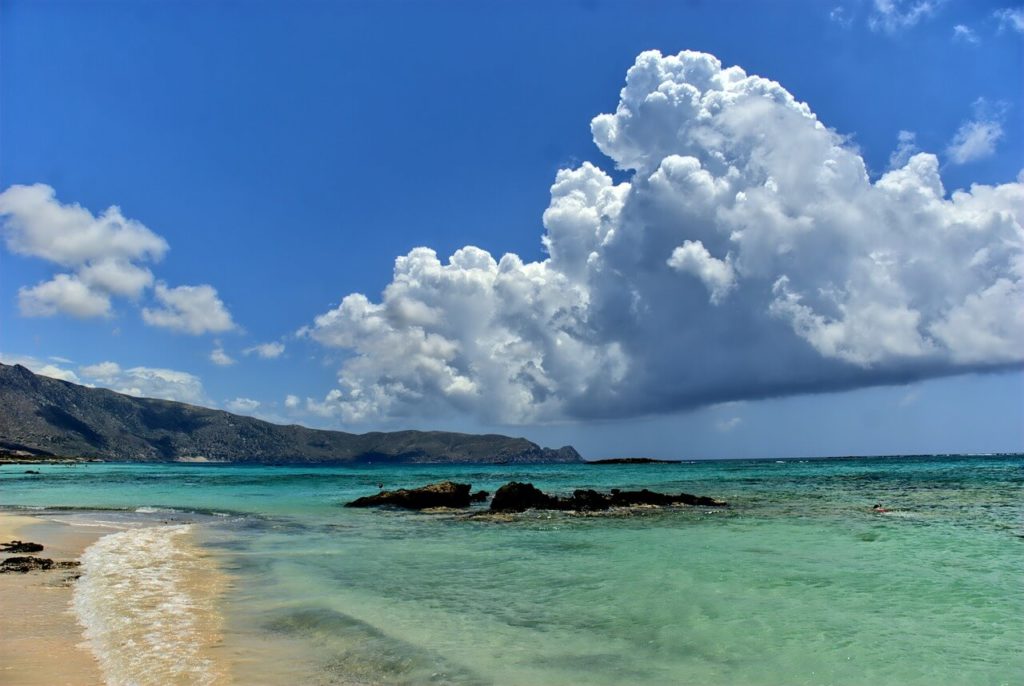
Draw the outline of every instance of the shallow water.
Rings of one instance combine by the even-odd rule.
[[[43,477],[26,476],[14,467],[0,467],[0,506],[71,508],[64,516],[176,526],[191,521],[190,535],[233,581],[220,595],[223,638],[209,654],[240,683],[495,684],[1024,684],[1024,497],[1024,457],[956,457],[708,462],[678,465],[300,468],[108,465],[42,467]],[[691,492],[730,500],[730,509],[639,510],[627,516],[533,513],[499,519],[342,508],[342,503],[378,489],[417,485],[448,478],[492,491],[507,480],[527,480],[550,492],[619,487]],[[874,502],[883,502],[889,514],[871,512]]]

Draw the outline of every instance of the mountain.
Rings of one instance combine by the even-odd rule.
[[[358,434],[311,429],[297,425],[278,425],[248,417],[172,401],[132,397],[105,389],[95,389],[35,374],[23,366],[0,364],[0,450],[46,455],[85,457],[134,462],[207,461],[265,464],[306,463],[326,464],[389,463],[498,463],[579,462],[579,454],[569,445],[558,450],[543,448],[523,438],[443,432],[400,431]]]

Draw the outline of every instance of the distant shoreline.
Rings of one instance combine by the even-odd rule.
[[[101,464],[211,466],[287,467],[318,468],[342,467],[357,468],[407,467],[470,466],[511,466],[564,465],[564,462],[479,462],[445,461],[430,462],[364,461],[338,460],[259,462],[215,460],[193,458],[169,460],[130,460],[86,457],[0,453],[0,467],[5,465],[16,466]],[[776,462],[844,460],[932,459],[946,457],[979,458],[1012,458],[1024,456],[1024,452],[992,452],[988,453],[937,453],[815,456],[697,458],[665,459],[653,458],[605,458],[593,460],[584,459],[574,464],[589,465],[633,465],[654,464],[681,465],[697,463],[760,461]]]

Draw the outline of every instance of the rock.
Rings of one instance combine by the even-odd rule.
[[[411,489],[402,489],[394,491],[383,491],[377,494],[360,498],[345,505],[347,507],[365,507],[392,506],[407,509],[420,510],[430,508],[444,507],[451,508],[467,508],[470,503],[470,484],[460,484],[449,481],[445,481],[419,488]]]
[[[48,570],[54,568],[55,564],[52,559],[29,556],[10,557],[0,562],[0,573],[25,573],[35,570]]]
[[[546,494],[528,483],[511,482],[498,489],[491,504],[491,512],[520,512],[531,509],[587,511],[604,511],[614,507],[626,507],[642,505],[665,506],[684,504],[720,507],[727,506],[726,502],[703,496],[697,496],[685,493],[673,494],[664,494],[644,489],[637,491],[623,491],[613,488],[607,495],[591,489],[576,489],[570,498],[561,498]]]
[[[471,502],[485,502],[488,498],[490,494],[486,490],[481,490],[472,494],[470,497]]]
[[[11,553],[30,553],[42,551],[45,547],[40,544],[32,542],[25,542],[18,540],[14,540],[8,543],[0,543],[0,552]]]
[[[592,489],[577,489],[573,494],[571,502],[572,506],[570,509],[581,511],[601,511],[609,509],[612,503],[610,498]]]
[[[608,459],[590,460],[585,462],[586,464],[593,465],[640,464],[680,464],[679,460],[666,460],[651,458],[612,458]]]
[[[501,486],[496,492],[490,506],[491,512],[522,512],[528,509],[566,509],[560,500],[544,493],[529,483],[522,483],[513,481]]]
[[[24,474],[38,475],[42,473],[36,470],[25,470]]]

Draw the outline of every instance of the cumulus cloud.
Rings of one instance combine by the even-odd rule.
[[[118,207],[112,206],[97,216],[79,205],[60,203],[52,187],[44,184],[14,185],[0,193],[0,230],[8,250],[15,254],[40,258],[67,270],[33,286],[20,288],[18,292],[19,309],[24,316],[43,317],[65,314],[81,318],[108,317],[112,315],[112,297],[121,297],[136,301],[154,284],[154,275],[145,264],[159,262],[168,250],[167,242],[140,222],[125,217]],[[171,290],[160,283],[156,295],[165,308],[142,311],[147,323],[195,333],[230,330],[234,325],[229,314],[211,286],[183,286]]]
[[[243,354],[248,355],[255,355],[264,359],[274,359],[279,357],[285,352],[285,345],[279,342],[269,342],[250,347],[243,350]]]
[[[238,414],[250,414],[260,407],[260,402],[253,399],[242,397],[238,397],[227,402],[225,406],[229,411]]]
[[[71,270],[30,288],[19,290],[19,307],[26,316],[48,316],[64,313],[81,318],[107,316],[111,314],[111,296],[138,297],[153,281],[152,273],[142,263],[159,261],[169,248],[166,241],[139,222],[126,218],[118,207],[112,206],[98,216],[76,204],[62,204],[57,199],[53,188],[42,183],[29,186],[13,185],[0,194],[0,226],[7,247],[12,253],[40,258]]]
[[[974,104],[974,118],[963,123],[955,134],[946,151],[951,161],[956,164],[962,164],[986,158],[994,154],[997,142],[1004,136],[1002,121],[1005,115],[1005,106],[991,106],[984,98],[979,98]]]
[[[1011,30],[1020,33],[1024,33],[1024,7],[1013,7],[1009,8],[1002,8],[995,11],[993,15],[998,22],[999,31]]]
[[[299,397],[295,395],[290,394],[286,396],[284,403],[285,407],[290,409],[294,409],[300,407],[301,401]]]
[[[235,364],[235,359],[229,356],[225,351],[222,345],[217,341],[209,357],[212,362],[220,366],[229,366]]]
[[[29,317],[46,317],[62,312],[79,318],[104,317],[109,316],[111,311],[110,297],[107,293],[91,289],[76,276],[65,274],[58,274],[51,280],[40,283],[33,287],[24,287],[19,289],[18,296],[19,308],[22,315]]]
[[[1024,187],[1020,182],[945,192],[935,155],[907,150],[894,169],[872,181],[859,154],[779,84],[695,51],[666,56],[654,51],[641,54],[630,69],[616,111],[595,117],[590,125],[596,145],[629,179],[619,183],[591,162],[558,172],[544,216],[546,259],[536,263],[467,246],[444,261],[424,246],[396,259],[392,280],[377,301],[352,293],[299,332],[326,347],[345,350],[336,386],[321,400],[307,399],[307,411],[348,421],[471,412],[491,421],[528,422],[574,418],[638,416],[736,400],[860,387],[1024,363],[1024,234],[1021,227]]]
[[[142,313],[143,320],[148,324],[194,335],[210,332],[218,333],[233,330],[236,326],[228,310],[218,296],[216,289],[209,285],[169,287],[161,282],[155,286],[155,297],[162,307],[156,308],[143,308]]]
[[[933,13],[942,4],[943,0],[874,0],[872,10],[868,18],[868,26],[873,30],[892,34],[912,27]]]

